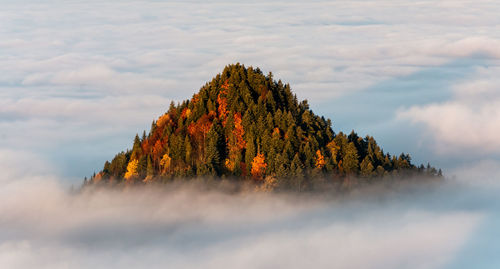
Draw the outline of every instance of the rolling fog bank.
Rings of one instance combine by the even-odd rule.
[[[448,180],[441,184],[403,184],[388,187],[380,184],[342,195],[265,193],[250,191],[234,192],[227,188],[222,191],[193,184],[173,184],[162,188],[144,187],[119,189],[89,188],[79,193],[71,193],[54,179],[32,177],[8,184],[0,192],[0,267],[5,268],[106,268],[113,267],[138,268],[337,268],[458,268],[482,261],[485,267],[499,265],[499,259],[487,254],[498,250],[496,243],[487,240],[495,234],[494,224],[500,219],[499,208],[498,183],[472,184],[468,181]]]

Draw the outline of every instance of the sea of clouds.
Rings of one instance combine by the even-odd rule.
[[[195,184],[103,189],[88,188],[81,191],[72,190],[61,184],[62,180],[52,175],[46,164],[27,154],[23,157],[34,165],[28,169],[18,169],[23,166],[4,157],[9,152],[2,152],[0,166],[5,173],[0,178],[0,267],[5,268],[256,268],[471,268],[496,268],[500,263],[498,252],[500,245],[495,239],[500,221],[498,192],[500,187],[496,182],[483,180],[481,184],[470,184],[471,178],[448,180],[441,184],[422,184],[376,185],[347,194],[319,194],[262,193],[252,191],[232,192],[230,188],[208,188]]]

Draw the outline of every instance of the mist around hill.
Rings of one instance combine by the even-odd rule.
[[[481,261],[479,268],[487,268],[499,264],[498,257],[489,255],[498,249],[498,244],[489,238],[497,233],[495,228],[500,218],[498,192],[500,185],[482,180],[475,183],[472,178],[447,179],[439,183],[418,184],[403,180],[398,184],[377,184],[340,195],[305,193],[266,193],[250,189],[235,191],[231,184],[218,183],[218,187],[192,182],[188,183],[122,188],[86,188],[79,192],[60,185],[61,179],[41,174],[35,176],[19,171],[9,176],[19,176],[17,181],[10,180],[0,191],[0,267],[5,268],[167,268],[416,268],[463,268]]]

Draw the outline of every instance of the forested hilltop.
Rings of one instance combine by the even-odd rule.
[[[335,134],[330,120],[316,115],[312,112],[306,100],[299,102],[288,85],[273,79],[272,72],[265,76],[259,68],[247,67],[240,64],[225,66],[223,71],[206,84],[190,99],[178,104],[171,103],[167,112],[154,121],[148,134],[136,135],[132,149],[117,154],[111,162],[106,161],[103,170],[91,178],[86,184],[101,182],[125,183],[154,182],[167,182],[175,178],[187,179],[197,177],[225,178],[253,182],[266,188],[308,189],[318,177],[324,182],[343,182],[352,178],[363,178],[367,180],[375,180],[379,178],[401,178],[418,176],[441,177],[441,171],[429,166],[414,166],[408,153],[395,156],[383,152],[372,136],[360,137],[353,131],[348,135],[341,132]]]

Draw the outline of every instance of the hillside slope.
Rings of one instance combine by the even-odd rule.
[[[306,100],[299,102],[287,84],[274,80],[271,72],[266,76],[257,68],[234,64],[225,67],[223,71],[202,87],[190,100],[186,100],[179,104],[172,103],[167,112],[154,121],[148,134],[136,135],[132,149],[117,154],[111,162],[106,162],[103,170],[92,178],[92,182],[104,181],[131,182],[166,181],[173,178],[190,178],[200,176],[207,176],[254,180],[258,182],[271,178],[274,185],[292,188],[300,188],[307,185],[312,179],[320,177],[326,180],[338,180],[355,176],[360,178],[405,177],[417,175],[440,176],[441,172],[429,166],[416,166],[411,163],[411,157],[407,154],[395,156],[385,153],[371,136],[359,137],[354,131],[348,135],[341,133],[336,134],[332,129],[330,120],[314,114],[310,109]]]

